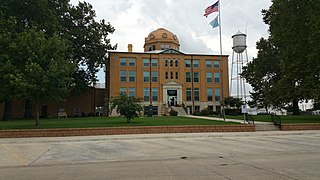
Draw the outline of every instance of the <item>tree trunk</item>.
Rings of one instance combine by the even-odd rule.
[[[292,103],[293,103],[293,115],[300,115],[299,109],[298,100],[294,99]]]
[[[36,105],[36,117],[35,126],[38,127],[39,125],[39,102],[37,102]]]
[[[3,120],[6,120],[13,119],[12,108],[12,101],[10,98],[9,100],[5,100],[5,105],[4,109]]]

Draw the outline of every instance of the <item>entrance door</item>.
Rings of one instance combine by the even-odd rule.
[[[167,98],[168,104],[168,105],[172,106],[176,106],[177,104],[177,90],[167,90],[167,94],[168,100]]]

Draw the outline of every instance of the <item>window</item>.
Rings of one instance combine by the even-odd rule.
[[[195,107],[195,112],[200,112],[200,106],[195,106],[194,109]]]
[[[162,43],[160,46],[161,50],[164,50],[165,48],[165,47]]]
[[[129,82],[135,82],[135,71],[129,71]]]
[[[168,79],[168,72],[165,72],[165,79]]]
[[[191,101],[192,99],[191,93],[192,94],[191,88],[186,88],[186,99],[187,101]]]
[[[152,88],[152,100],[154,101],[158,101],[158,88]]]
[[[120,58],[120,66],[126,66],[126,58]]]
[[[194,99],[195,101],[199,101],[200,99],[200,93],[199,88],[194,88]]]
[[[158,60],[156,59],[152,59],[151,62],[151,66],[153,67],[157,67],[158,65]]]
[[[214,60],[214,68],[219,68],[219,61],[218,60]]]
[[[178,67],[178,63],[179,63],[177,59],[175,62],[175,67]]]
[[[120,95],[125,95],[126,93],[126,88],[120,88]]]
[[[166,50],[170,49],[169,45],[167,44],[166,43],[165,48]]]
[[[120,71],[120,81],[122,82],[126,82],[126,71]]]
[[[153,51],[157,48],[154,48],[157,46],[153,45],[151,46],[149,46],[149,51]]]
[[[179,79],[178,72],[175,72],[175,79]]]
[[[191,67],[191,60],[185,60],[185,67]]]
[[[150,77],[150,73],[148,71],[144,71],[143,74],[144,78],[144,82],[149,82]]]
[[[212,101],[213,99],[212,88],[207,88],[207,99],[208,101]]]
[[[165,33],[163,33],[162,37],[165,38],[167,38],[167,34]]]
[[[149,67],[150,63],[149,65],[149,59],[143,59],[144,65],[144,67]]]
[[[220,88],[215,88],[214,91],[215,95],[215,99],[216,101],[220,101]]]
[[[221,107],[220,106],[216,106],[216,112],[220,113],[221,109]]]
[[[152,108],[151,110],[150,106],[144,106],[144,115],[149,115],[149,111],[152,110],[152,116],[153,115],[158,115],[158,106],[152,106]]]
[[[165,67],[168,67],[168,60],[165,60]]]
[[[214,73],[214,81],[215,83],[219,83],[220,81],[220,73]]]
[[[149,101],[150,93],[150,88],[144,88],[144,101]]]
[[[211,68],[212,64],[211,60],[206,60],[206,68]]]
[[[158,72],[152,72],[152,82],[157,82],[158,76]]]
[[[206,81],[208,82],[212,82],[212,73],[211,72],[207,72],[206,75]]]
[[[170,60],[170,67],[173,67],[173,60]]]
[[[197,60],[193,60],[193,67],[198,68],[199,66],[199,61]]]
[[[170,72],[170,79],[173,79],[173,72]]]
[[[130,96],[134,97],[135,95],[135,88],[129,88],[129,96]]]
[[[194,72],[194,82],[199,82],[199,73],[198,72]]]
[[[133,58],[129,58],[129,66],[133,67],[134,65],[135,67],[135,59]]]
[[[191,73],[190,72],[186,72],[186,82],[191,82]]]

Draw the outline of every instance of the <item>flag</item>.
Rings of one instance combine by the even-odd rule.
[[[210,14],[214,12],[218,12],[219,4],[219,0],[217,2],[210,6],[209,6],[205,9],[205,13],[204,16],[206,16],[206,17]]]
[[[219,25],[218,16],[220,15],[217,15],[216,18],[213,19],[210,23],[210,24],[212,27],[213,28],[220,26]]]

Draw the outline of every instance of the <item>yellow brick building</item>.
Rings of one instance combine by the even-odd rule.
[[[146,113],[152,105],[152,109],[154,114],[162,115],[167,113],[170,107],[183,107],[191,112],[200,111],[206,108],[210,108],[211,110],[220,112],[220,100],[224,97],[229,96],[228,67],[228,55],[222,55],[222,62],[220,55],[204,54],[184,53],[180,51],[180,44],[177,36],[164,28],[160,28],[150,33],[145,39],[144,52],[132,52],[132,45],[128,44],[128,52],[110,51],[108,55],[108,60],[106,64],[106,83],[107,97],[113,97],[124,93],[130,96],[134,96],[142,98]]]

